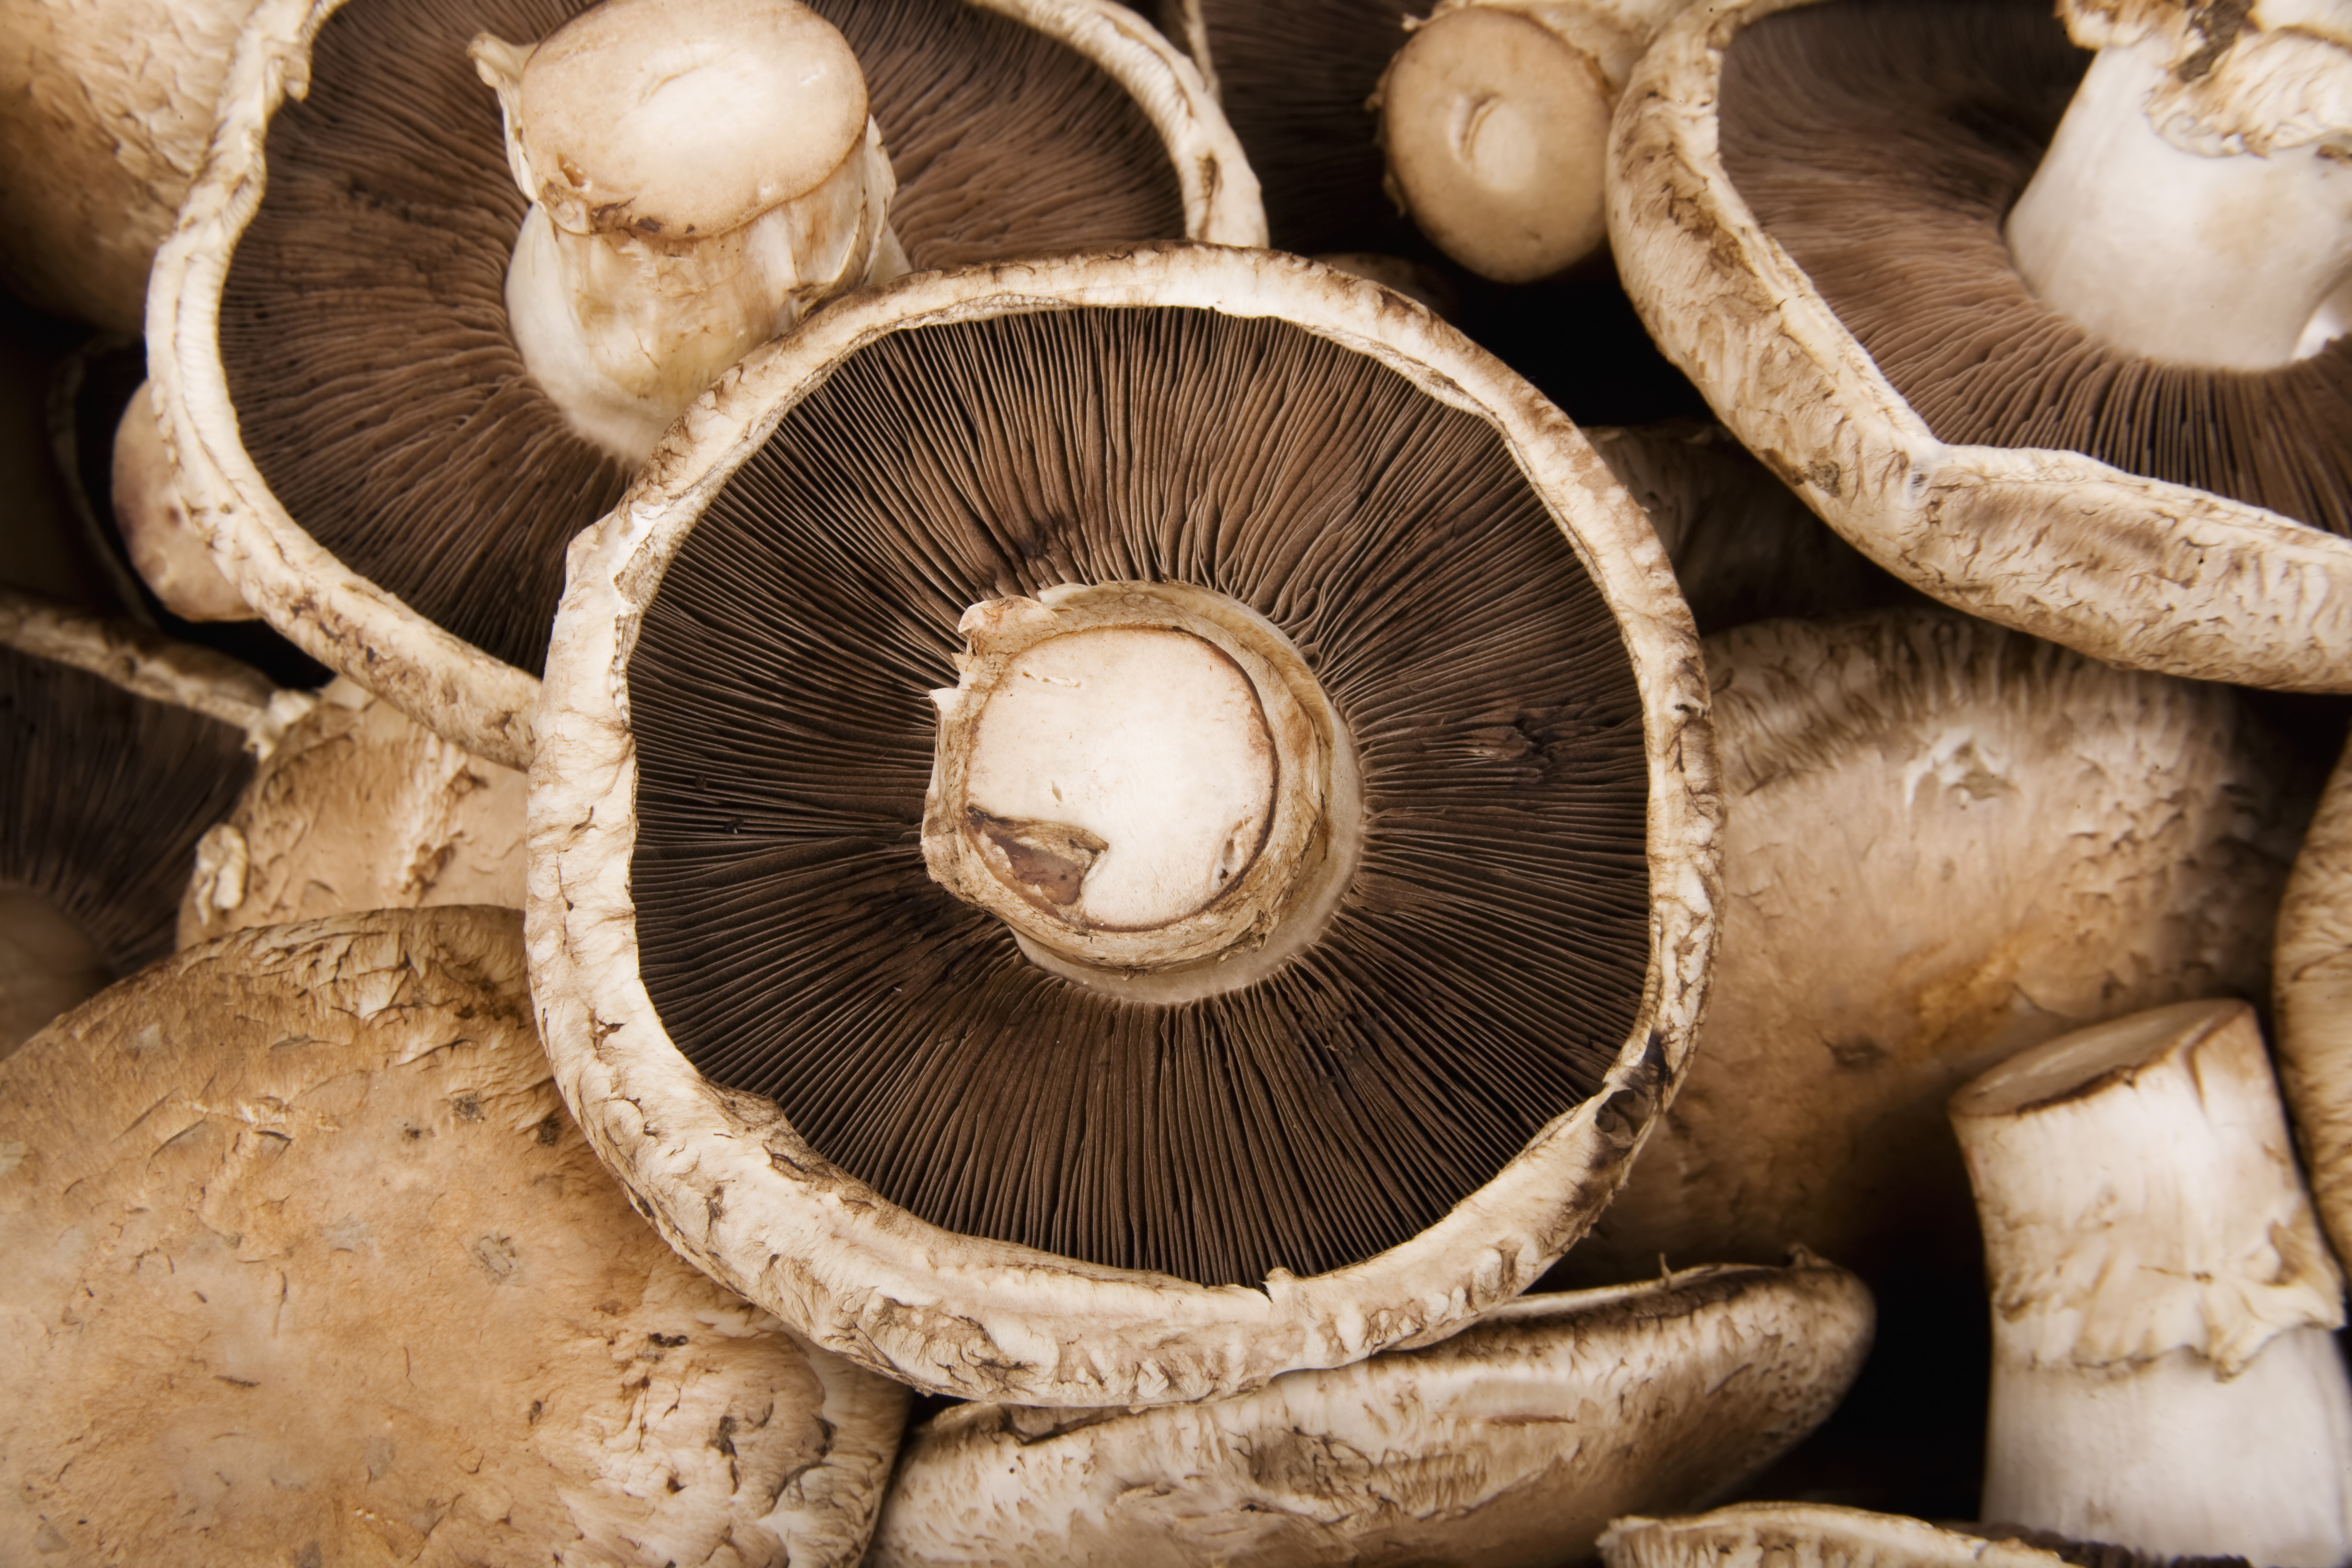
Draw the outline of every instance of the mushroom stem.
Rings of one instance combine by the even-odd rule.
[[[2005,233],[2021,277],[2042,300],[2111,346],[2162,362],[2242,370],[2271,369],[2315,353],[2343,325],[2332,300],[2352,274],[2352,37],[2264,26],[2259,4],[2237,25],[2217,19],[2228,7],[2190,6],[2177,0],[2135,0],[2089,12],[2088,0],[2061,5],[2075,42],[2099,49],[2035,174],[2008,216]]]
[[[2242,1002],[2186,1003],[2084,1029],[2020,1055],[1964,1088],[1950,1107],[1978,1197],[1993,1295],[1994,1368],[1983,1516],[2163,1554],[2233,1554],[2285,1568],[2332,1568],[2352,1554],[2352,1394],[2330,1331],[2343,1322],[2341,1284],[2298,1176],[2260,1032]]]
[[[481,34],[468,52],[502,106],[509,163],[530,202],[506,278],[509,324],[527,368],[582,435],[633,467],[648,456],[661,434],[726,367],[837,293],[909,270],[886,213],[897,185],[854,54],[837,31],[796,0],[607,0],[529,48]]]
[[[1559,272],[1596,252],[1607,238],[1602,188],[1611,116],[1633,67],[1654,37],[1689,0],[1445,0],[1397,52],[1375,93],[1392,196],[1441,249],[1465,268],[1497,281],[1524,283]]]
[[[1352,742],[1297,651],[1274,625],[1226,596],[1184,584],[1128,583],[1062,587],[972,605],[959,625],[971,639],[958,687],[934,692],[941,724],[922,841],[933,879],[1009,924],[1027,956],[1055,973],[1139,999],[1170,1003],[1231,990],[1262,976],[1313,940],[1336,908],[1361,850],[1361,805]]]

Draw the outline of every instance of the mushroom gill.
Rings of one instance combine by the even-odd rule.
[[[1905,400],[1947,443],[2079,451],[2131,472],[2231,497],[2340,534],[2352,533],[2352,338],[2267,370],[2222,369],[2148,358],[2109,345],[2036,297],[2013,261],[2002,223],[2036,171],[2089,61],[2046,7],[1980,0],[1833,0],[1758,18],[1738,29],[1724,55],[1720,110],[1722,165],[1759,224],[1783,247]]]
[[[1016,314],[889,333],[836,367],[732,476],[668,566],[627,657],[639,781],[633,883],[644,983],[669,1036],[707,1079],[770,1098],[824,1158],[932,1225],[1098,1263],[1222,1285],[1328,1271],[1408,1241],[1494,1177],[1539,1131],[1594,1093],[1643,1007],[1650,938],[1643,717],[1622,633],[1570,543],[1488,424],[1436,402],[1381,363],[1286,323],[1181,309]],[[1361,769],[1361,858],[1318,941],[1244,985],[1169,1002],[1139,1000],[1033,963],[1000,922],[933,881],[918,842],[941,725],[928,692],[955,683],[967,607],[1070,584],[1187,584],[1278,628],[1344,722]]]
[[[504,280],[526,204],[508,166],[498,104],[466,53],[475,34],[544,38],[581,8],[566,0],[506,0],[462,6],[445,0],[382,0],[338,10],[318,29],[306,98],[282,105],[268,123],[267,193],[231,258],[220,303],[220,357],[246,452],[280,505],[331,553],[436,625],[515,666],[538,670],[562,578],[563,544],[620,498],[623,468],[575,432],[526,372],[507,326]],[[1178,177],[1150,121],[1118,83],[1076,51],[1013,19],[948,0],[828,1],[814,7],[842,31],[856,53],[899,185],[890,221],[918,268],[1184,232]]]

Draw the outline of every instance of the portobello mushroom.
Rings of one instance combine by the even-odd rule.
[[[1642,61],[1614,132],[1610,228],[1622,275],[1651,331],[1735,432],[1859,549],[1942,602],[2125,667],[2293,690],[2352,689],[2352,494],[2342,479],[2352,341],[2320,344],[2347,254],[2326,226],[2338,221],[2336,110],[2352,67],[2339,24],[2269,5],[2065,4],[2066,29],[2033,7],[1981,0],[1885,5],[1877,0],[1728,0],[1685,13]],[[2237,321],[2224,346],[2162,321]],[[2137,337],[2093,307],[2101,299],[2147,320]],[[2111,45],[2090,69],[2065,33]],[[2088,258],[2121,253],[2130,263],[2094,271]]]
[[[575,556],[555,639],[530,808],[534,983],[560,1083],[595,1142],[685,1254],[829,1347],[936,1392],[1070,1407],[1199,1400],[1437,1337],[1523,1289],[1591,1223],[1679,1073],[1711,952],[1715,805],[1696,640],[1656,538],[1570,426],[1526,385],[1399,295],[1291,257],[1171,246],[920,278],[838,303],[745,362]]]
[[[680,1262],[634,1213],[561,1109],[531,1026],[518,918],[512,911],[452,909],[375,913],[238,933],[181,953],[89,1001],[0,1066],[0,1374],[11,1392],[0,1413],[13,1506],[0,1512],[0,1556],[12,1563],[109,1561],[205,1566],[341,1562],[854,1564],[860,1557],[905,1417],[905,1390],[814,1350]]]
[[[1502,1565],[1587,1560],[1605,1521],[1627,1508],[1688,1507],[1731,1490],[1821,1421],[1849,1384],[1870,1339],[1870,1294],[1853,1276],[1809,1257],[1786,1268],[1702,1268],[1626,1288],[1519,1297],[1434,1347],[1384,1353],[1343,1370],[1292,1373],[1251,1394],[1203,1405],[1129,1412],[1036,1410],[984,1403],[950,1407],[910,1434],[869,1558],[877,1568],[1014,1563],[1034,1565],[1323,1564]]]
[[[1631,1516],[1615,1521],[1599,1542],[1606,1568],[1709,1568],[1729,1562],[1766,1561],[1793,1568],[1829,1568],[1832,1565],[1870,1564],[1877,1568],[2252,1568],[2243,1558],[2150,1555],[2104,1542],[2079,1541],[2005,1524],[1940,1524],[1824,1503],[1759,1501],[1737,1504],[1695,1517],[1661,1519]]]
[[[467,55],[478,34],[492,79],[521,68],[520,46],[554,37],[584,8],[570,0],[500,0],[488,7],[395,0],[342,7],[274,5],[247,32],[223,100],[215,158],[159,264],[152,330],[154,374],[189,514],[247,601],[299,645],[478,755],[521,767],[566,542],[620,497],[628,470],[561,376],[518,342],[511,296],[519,240],[564,231],[613,268],[628,256],[672,281],[716,267],[730,235],[643,230],[643,220],[687,226],[770,211],[809,160],[772,143],[782,183],[762,196],[763,172],[743,172],[706,212],[683,170],[661,170],[667,190],[630,185],[643,163],[584,164],[595,195],[564,184],[562,148],[539,170],[527,111],[509,149],[495,96]],[[887,222],[918,268],[1178,234],[1241,244],[1265,239],[1247,167],[1191,68],[1136,18],[1108,0],[824,0],[814,9],[846,38],[898,188]],[[606,84],[648,97],[603,129],[681,108],[703,137],[736,144],[725,95],[640,69]],[[740,61],[730,34],[775,7],[698,9],[711,23],[677,58],[723,78]],[[593,295],[595,307],[653,310],[639,325],[657,336],[670,307],[661,289]],[[520,181],[564,219],[530,223]],[[509,106],[527,110],[532,89],[515,76]]]
[[[2304,1156],[2316,1209],[2339,1261],[2352,1255],[2352,742],[2336,765],[2297,856],[2280,904],[2274,956],[2273,996],[2277,1066]]]
[[[220,655],[168,642],[144,628],[100,619],[10,590],[0,588],[0,776],[8,779],[6,822],[0,824],[0,1056],[6,1054],[63,1009],[171,951],[175,907],[200,835],[228,808],[254,770],[248,747],[266,750],[301,699],[277,693],[262,676]]]

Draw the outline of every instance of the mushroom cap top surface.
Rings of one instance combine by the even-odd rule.
[[[1685,11],[1643,59],[1612,131],[1611,237],[1628,291],[1665,353],[1690,375],[1729,428],[1873,560],[1947,604],[2118,664],[2203,679],[2310,691],[2352,689],[2352,548],[2325,531],[2347,499],[2331,433],[2352,428],[2352,344],[2269,373],[2217,372],[2126,360],[2103,349],[2027,292],[2009,260],[2000,219],[2031,170],[2085,58],[2045,14],[1990,2],[1890,6],[1860,0],[1718,0]],[[1778,80],[1778,68],[1809,58],[1801,87]],[[2231,433],[2203,444],[2184,438],[2199,424]],[[1853,198],[1864,184],[1889,192],[1883,205]],[[1841,279],[1878,274],[1864,300]],[[1943,116],[1906,121],[1915,103]]]
[[[527,154],[551,212],[579,212],[593,230],[616,229],[672,239],[724,233],[814,188],[835,171],[865,134],[868,97],[856,57],[839,30],[798,0],[606,0],[541,40],[524,70],[521,101]]]
[[[532,1028],[517,915],[501,910],[374,913],[239,933],[178,954],[85,1003],[0,1066],[0,1229],[12,1266],[0,1273],[0,1368],[11,1390],[0,1428],[19,1489],[0,1526],[0,1557],[205,1564],[391,1559],[434,1563],[558,1560],[569,1563],[856,1562],[897,1443],[905,1391],[816,1352],[679,1261],[632,1210],[561,1109]]]
[[[1691,630],[1654,534],[1563,419],[1523,384],[1399,295],[1292,258],[1216,247],[1162,247],[914,279],[832,310],[752,359],[688,416],[625,504],[576,550],[531,783],[533,954],[561,1080],[605,1153],[688,1254],[847,1353],[938,1391],[1082,1406],[1192,1400],[1431,1335],[1525,1287],[1587,1222],[1673,1076],[1708,956],[1713,803]],[[950,678],[969,605],[1070,584],[1160,580],[1226,595],[1288,634],[1356,737],[1370,808],[1366,856],[1323,943],[1245,989],[1175,1005],[1134,1005],[1028,963],[1003,928],[929,882],[912,841],[938,732],[927,693]],[[1385,1128],[1445,1168],[1354,1184],[1282,1130]],[[858,1080],[864,1109],[803,1104],[807,1085]],[[1433,1145],[1413,1121],[1484,1129],[1465,1151]],[[1488,914],[1504,903],[1547,912],[1498,939]],[[1396,1229],[1351,1229],[1375,1209],[1404,1216]],[[1610,825],[1568,826],[1570,795]]]
[[[1213,1404],[1132,1412],[1065,1412],[977,1403],[944,1411],[912,1433],[877,1534],[873,1560],[884,1568],[996,1562],[1150,1568],[1213,1560],[1231,1564],[1512,1564],[1570,1561],[1588,1554],[1605,1522],[1627,1510],[1688,1507],[1736,1487],[1828,1415],[1854,1375],[1872,1334],[1871,1296],[1850,1274],[1811,1259],[1791,1268],[1698,1268],[1629,1288],[1519,1298],[1433,1346],[1386,1353],[1341,1370],[1292,1373],[1253,1393]]]
[[[2244,1558],[2167,1557],[1998,1524],[1950,1529],[1911,1518],[1821,1503],[1764,1501],[1736,1504],[1698,1516],[1663,1519],[1631,1516],[1616,1520],[1599,1542],[1606,1568],[1742,1568],[1766,1563],[1808,1568],[2245,1568]]]
[[[154,291],[155,378],[192,521],[206,534],[228,533],[231,574],[249,604],[298,645],[468,749],[517,768],[528,763],[530,711],[569,540],[620,497],[626,473],[577,432],[527,373],[506,324],[505,277],[527,205],[508,161],[499,103],[466,56],[478,31],[520,44],[551,36],[586,7],[573,0],[492,0],[468,10],[409,0],[272,0],[247,28],[222,103],[216,158],[192,193],[191,220],[159,255]],[[1184,234],[1245,244],[1264,237],[1254,178],[1197,75],[1165,42],[1108,0],[821,0],[813,8],[853,49],[898,183],[889,222],[919,268]]]
[[[2121,669],[1935,606],[1820,622],[1769,620],[1713,636],[1705,644],[1727,794],[1725,941],[1693,1071],[1620,1196],[1569,1259],[1569,1268],[1646,1272],[1657,1258],[1767,1260],[1792,1243],[1831,1253],[1874,1279],[1891,1257],[1937,1256],[1963,1274],[1977,1266],[1975,1212],[1943,1106],[1961,1084],[2017,1051],[2110,1016],[2200,996],[2263,994],[2273,913],[2316,784],[2255,710],[2228,689]]]

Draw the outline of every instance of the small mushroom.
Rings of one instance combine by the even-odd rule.
[[[2352,1257],[2352,742],[2333,771],[2287,882],[2278,912],[2273,988],[2277,1066],[2305,1160],[2315,1205],[2339,1260]]]
[[[2283,1568],[2334,1568],[2352,1553],[2352,1391],[2332,1331],[2344,1324],[2343,1285],[2302,1184],[2260,1031],[2243,1002],[2186,1003],[2091,1026],[2021,1054],[1966,1086],[1950,1105],[1979,1204],[1991,1287],[1995,1356],[1983,1515],[2158,1553],[2232,1553]]]
[[[144,628],[103,620],[0,588],[0,777],[7,780],[5,821],[0,821],[0,1057],[83,996],[171,951],[173,910],[200,834],[229,807],[255,768],[247,749],[266,750],[302,700],[222,655],[168,642]]]
[[[1642,60],[1613,132],[1610,229],[1621,275],[1649,328],[1735,432],[1860,550],[1944,603],[2126,667],[2294,690],[2352,689],[2352,496],[2341,458],[2352,415],[2340,386],[2352,339],[2282,363],[2352,247],[2281,239],[2269,208],[2222,223],[2201,190],[2281,180],[2287,205],[2338,225],[2333,73],[2352,74],[2352,53],[2263,5],[2067,4],[2078,34],[2118,40],[2091,70],[2054,20],[2002,4],[1888,5],[1864,0],[1728,0],[1685,12]],[[2029,279],[2044,273],[2060,296],[2125,301],[2170,289],[2200,321],[2261,305],[2293,324],[2248,336],[2238,358],[2195,348],[2196,335],[2147,338],[2157,356],[2111,343]],[[2044,219],[2055,210],[2069,221],[2126,214],[2222,237],[2209,254],[2132,231],[2112,274],[2047,258],[2102,250]],[[2144,121],[2135,92],[2165,117],[2134,130],[2146,168],[2084,174],[2084,163],[2128,142],[2089,128],[2110,108]],[[2231,258],[2235,245],[2280,263],[2310,251],[2311,277],[2274,288]],[[2016,209],[2048,145],[2047,195]],[[2155,99],[2115,77],[2171,73]]]
[[[9,1457],[11,1505],[0,1513],[0,1557],[11,1563],[121,1561],[155,1566],[403,1561],[591,1564],[857,1563],[889,1469],[906,1408],[905,1390],[814,1350],[679,1261],[635,1214],[562,1110],[532,1027],[518,918],[507,910],[383,912],[240,933],[177,955],[95,997],[0,1066],[0,1450]]]
[[[1614,1521],[1599,1542],[1605,1568],[1723,1568],[1727,1564],[1772,1563],[1778,1568],[1843,1568],[1860,1563],[1877,1568],[2253,1568],[2241,1557],[2200,1558],[2139,1553],[2105,1542],[2086,1542],[2006,1525],[1933,1525],[1918,1520],[1821,1503],[1764,1501],[1737,1504],[1695,1517],[1662,1519],[1631,1516]]]
[[[495,0],[464,12],[408,0],[342,7],[325,0],[259,14],[223,96],[215,158],[157,271],[152,363],[189,514],[253,606],[298,645],[476,753],[521,768],[567,542],[619,498],[632,463],[704,380],[793,313],[773,293],[865,279],[892,179],[887,225],[918,268],[1187,234],[1219,242],[1264,243],[1254,180],[1197,74],[1168,45],[1108,0],[827,0],[809,9],[627,0],[588,19],[573,0]],[[699,179],[653,156],[685,111],[719,101],[671,68],[734,82],[751,51],[717,40],[730,27],[759,36],[845,39],[864,78],[862,110],[837,44],[825,44],[836,88],[806,150],[787,147],[772,119],[730,113],[701,128],[761,166]],[[693,16],[704,42],[612,67],[636,47],[605,36]],[[796,260],[761,264],[759,299],[740,298],[737,259],[792,229]],[[467,51],[478,34],[481,68],[503,87],[508,129]],[[564,77],[613,102],[554,107]],[[677,350],[630,369],[628,345],[642,336]],[[537,64],[496,42],[562,38]],[[786,111],[782,98],[736,83],[767,115]]]
[[[938,1392],[1074,1407],[1197,1400],[1436,1335],[1523,1289],[1591,1222],[1676,1073],[1710,952],[1712,797],[1696,642],[1655,537],[1568,422],[1523,383],[1391,290],[1275,253],[1173,246],[914,278],[835,304],[748,360],[574,557],[551,665],[530,803],[536,991],[564,1091],[681,1250],[830,1346]]]
[[[288,724],[227,815],[204,833],[180,908],[177,945],[185,947],[234,931],[373,910],[473,904],[518,909],[523,907],[525,778],[443,740],[346,679],[338,679],[303,715]]]
[[[1132,1412],[1042,1410],[983,1404],[951,1406],[910,1435],[868,1559],[878,1568],[1016,1563],[1045,1568],[1198,1564],[1512,1564],[1583,1561],[1609,1519],[1627,1509],[1697,1506],[1737,1487],[1821,1422],[1851,1382],[1870,1337],[1871,1298],[1854,1277],[1810,1258],[1789,1268],[1706,1268],[1626,1288],[1518,1298],[1433,1347],[1389,1352],[1339,1371],[1292,1373],[1253,1393],[1210,1404]]]
[[[1423,231],[1450,258],[1484,277],[1506,283],[1528,282],[1560,272],[1599,251],[1607,240],[1603,185],[1610,121],[1633,65],[1661,28],[1690,0],[1444,0],[1413,28],[1382,76],[1375,97],[1391,192]]]

